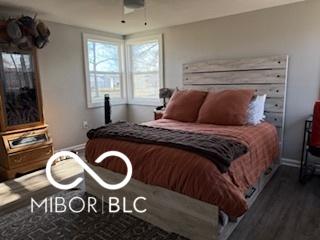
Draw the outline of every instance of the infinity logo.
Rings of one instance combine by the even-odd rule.
[[[62,190],[68,190],[74,188],[80,184],[83,180],[83,178],[79,177],[70,184],[61,184],[56,181],[53,177],[51,172],[51,168],[55,160],[61,157],[69,157],[75,160],[99,185],[106,189],[111,190],[117,190],[122,188],[127,185],[130,180],[132,176],[132,166],[130,161],[128,157],[124,154],[120,152],[116,151],[109,151],[104,153],[95,160],[95,163],[100,163],[107,158],[113,156],[121,158],[125,162],[127,169],[127,173],[125,178],[120,183],[116,184],[109,184],[105,182],[76,154],[69,151],[63,151],[56,153],[50,157],[47,163],[46,168],[46,173],[48,181],[55,187]]]

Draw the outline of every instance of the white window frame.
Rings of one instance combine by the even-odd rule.
[[[164,85],[163,63],[163,38],[162,34],[158,34],[156,35],[151,35],[143,37],[133,38],[129,39],[125,41],[126,51],[126,59],[127,81],[127,88],[128,104],[142,105],[151,106],[158,106],[162,104],[161,99],[141,98],[134,98],[133,89],[133,82],[132,77],[131,62],[130,49],[130,45],[136,44],[140,44],[145,43],[156,40],[159,42],[159,86],[161,89]]]
[[[119,48],[120,66],[120,90],[121,98],[111,98],[111,105],[114,105],[127,104],[126,87],[126,83],[125,79],[126,75],[125,70],[125,64],[124,43],[124,39],[112,38],[99,35],[83,33],[83,50],[84,54],[85,74],[86,85],[87,103],[87,107],[90,108],[103,107],[104,105],[104,101],[98,103],[92,102],[91,98],[90,79],[90,74],[88,56],[88,40],[92,40],[98,42],[105,42],[114,43],[120,46]]]

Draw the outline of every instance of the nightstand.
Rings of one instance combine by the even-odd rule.
[[[162,118],[165,111],[165,109],[163,108],[159,110],[154,109],[154,120],[157,120]]]

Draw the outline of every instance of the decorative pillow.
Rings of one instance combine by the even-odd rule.
[[[243,125],[247,124],[247,116],[248,106],[253,96],[254,92],[253,90],[225,90],[220,92],[209,92],[203,104],[200,109],[197,121],[201,123],[208,123],[220,125]]]
[[[163,118],[167,119],[171,119],[179,121],[188,122],[195,122],[197,119],[199,110],[207,94],[208,93],[203,91],[189,90],[184,90],[182,91],[176,90],[173,94],[166,108]]]
[[[259,95],[255,96],[251,101],[248,108],[248,124],[256,125],[260,123],[264,120],[265,117],[264,112],[266,97],[267,95],[265,94],[260,96]]]

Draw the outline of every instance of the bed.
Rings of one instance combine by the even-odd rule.
[[[148,200],[143,202],[144,206],[148,210],[145,214],[133,213],[134,215],[167,231],[177,233],[190,239],[227,239],[279,166],[279,156],[281,156],[285,99],[288,60],[288,56],[275,56],[271,57],[232,60],[216,60],[187,64],[183,66],[184,78],[183,82],[185,89],[218,90],[236,88],[252,88],[258,93],[267,93],[268,97],[265,112],[268,122],[253,126],[227,126],[193,123],[187,123],[166,119],[162,119],[145,123],[145,125],[159,128],[179,130],[216,135],[231,139],[235,139],[248,147],[249,151],[233,162],[226,173],[221,173],[216,166],[199,155],[171,147],[129,142],[117,139],[97,139],[89,140],[86,147],[86,158],[93,169],[105,180],[113,182],[121,182],[126,172],[126,168],[121,162],[111,159],[98,166],[93,163],[96,158],[105,151],[117,150],[126,154],[133,163],[133,178],[125,188],[115,191],[107,191],[102,188],[86,174],[86,191],[96,196],[113,196],[121,198],[126,195],[127,201],[132,203],[137,196],[145,196]],[[220,220],[223,215],[227,215],[227,221]]]

